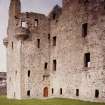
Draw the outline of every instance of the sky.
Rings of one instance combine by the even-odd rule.
[[[6,49],[4,45],[3,44],[3,39],[7,36],[7,32],[8,18],[8,12],[10,1],[11,0],[0,0],[0,72],[5,72],[7,71],[7,67],[6,60],[7,59],[6,56]],[[62,0],[21,0],[22,12],[35,12],[42,13],[46,15],[48,15],[48,14],[56,4],[62,5]]]

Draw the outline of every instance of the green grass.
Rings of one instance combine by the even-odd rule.
[[[0,97],[0,105],[105,105],[105,103],[98,103],[86,102],[77,100],[63,99],[55,99],[41,100],[36,99],[28,100],[19,100],[21,101],[17,100],[10,100],[5,97]]]

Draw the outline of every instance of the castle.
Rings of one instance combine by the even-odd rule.
[[[36,13],[31,12],[21,13],[21,5],[20,0],[11,0],[9,11],[8,32],[7,30],[8,37],[4,39],[4,44],[7,48],[7,97],[14,99],[43,98],[51,98],[55,97],[64,98],[68,98],[85,100],[94,101],[101,101],[101,102],[105,101],[105,0],[62,0],[62,7],[56,5],[50,13],[48,17],[42,14]]]

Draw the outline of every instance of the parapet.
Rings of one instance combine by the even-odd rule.
[[[34,32],[38,30],[42,27],[43,23],[46,22],[47,24],[48,19],[45,15],[37,13],[29,12],[25,12],[27,13],[21,13],[21,14],[18,20],[17,19],[16,29],[17,31],[18,27],[20,28],[21,27],[27,28],[31,33],[34,29]]]

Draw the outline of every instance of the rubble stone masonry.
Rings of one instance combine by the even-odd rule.
[[[10,8],[9,13],[8,37],[3,41],[7,48],[7,63],[8,67],[7,68],[8,73],[7,76],[7,94],[8,98],[24,99],[31,98],[45,98],[45,97],[49,98],[53,97],[68,98],[79,99],[83,100],[96,101],[101,101],[101,102],[105,101],[105,1],[103,0],[62,0],[63,4],[62,9],[60,6],[56,5],[49,15],[50,16],[46,16],[42,14],[34,13],[21,13],[21,4],[19,0],[11,0]]]

